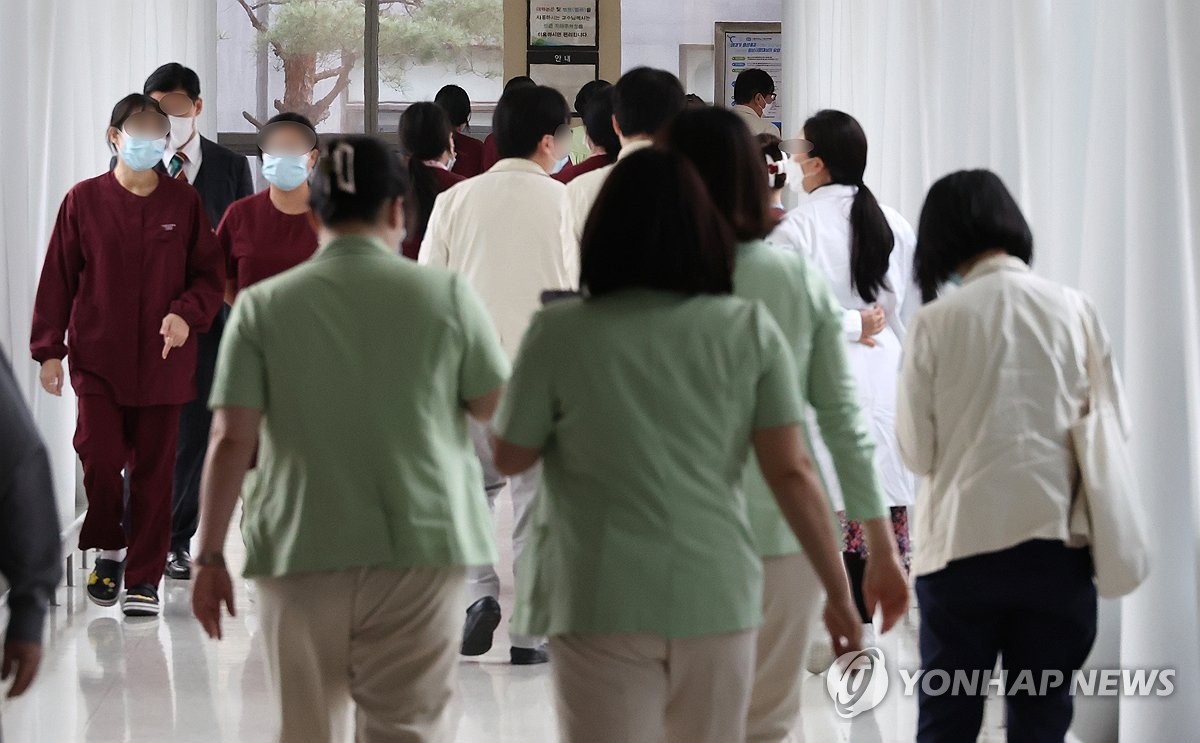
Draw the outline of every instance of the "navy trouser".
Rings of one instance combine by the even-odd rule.
[[[1082,666],[1094,642],[1097,625],[1097,595],[1092,579],[1092,566],[1089,548],[1071,549],[1059,541],[1033,540],[1005,550],[952,561],[945,569],[916,578],[916,588],[921,618],[919,640],[923,671],[946,670],[952,678],[955,671],[991,671],[999,655],[1010,687],[1023,669],[1032,671],[1035,686],[1042,684],[1042,670],[1057,670],[1063,674],[1063,683],[1043,696],[1022,693],[1006,696],[1008,741],[1026,743],[1062,743],[1072,720],[1073,706],[1069,691],[1072,673]],[[986,697],[977,695],[927,695],[921,683],[919,697],[918,743],[962,743],[978,739]]]
[[[223,304],[209,331],[198,335],[197,368],[195,378],[197,397],[184,406],[181,414],[174,469],[171,548],[174,552],[187,549],[197,530],[199,517],[199,492],[202,469],[207,452],[212,415],[207,406],[214,376],[218,349],[228,310]]]

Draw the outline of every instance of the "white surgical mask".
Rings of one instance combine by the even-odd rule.
[[[189,142],[196,132],[195,125],[196,121],[194,116],[179,117],[177,116],[169,116],[170,126],[170,142],[173,147],[179,149]]]
[[[788,157],[781,163],[782,171],[786,176],[785,186],[791,191],[795,193],[799,193],[803,192],[803,181],[804,175],[800,164],[790,157]]]

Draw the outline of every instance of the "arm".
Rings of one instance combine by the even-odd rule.
[[[222,407],[214,411],[208,451],[203,470],[201,489],[201,507],[199,537],[200,547],[193,593],[193,611],[210,637],[221,639],[221,603],[225,604],[231,616],[236,616],[231,579],[224,563],[223,550],[231,518],[241,491],[241,487],[257,447],[259,426],[262,419],[262,411],[250,408]]]
[[[68,354],[65,339],[73,304],[85,264],[75,214],[76,192],[72,191],[64,198],[52,232],[34,304],[30,348],[33,359],[41,364],[51,360],[60,361]]]
[[[907,466],[918,476],[927,477],[933,473],[936,456],[936,428],[933,407],[933,387],[936,370],[935,361],[923,320],[927,316],[918,314],[914,319],[908,335],[898,393],[896,421],[898,443],[901,454]]]
[[[523,338],[508,387],[496,415],[495,430],[492,440],[495,466],[501,474],[510,475],[525,471],[537,463],[546,442],[553,433],[555,401],[552,389],[552,355],[544,351],[556,344],[548,340],[543,311],[537,314]]]
[[[527,470],[535,465],[541,456],[541,449],[524,447],[512,443],[493,435],[492,440],[494,463],[498,472],[506,476],[516,475]]]
[[[237,229],[237,209],[231,206],[226,212],[214,235],[219,249],[225,263],[226,277],[224,292],[224,303],[231,307],[236,299],[237,289],[237,263],[236,258],[233,254],[233,236]]]
[[[470,399],[464,403],[469,415],[480,422],[485,423],[491,420],[498,406],[504,388],[498,387],[490,392],[478,397]]]
[[[433,209],[430,215],[419,251],[417,262],[422,265],[448,266],[450,255],[447,232],[449,219],[446,214],[448,198],[443,197],[435,200]]]
[[[191,242],[187,262],[187,285],[184,291],[170,306],[169,312],[181,318],[187,324],[189,331],[204,332],[208,330],[221,307],[225,290],[225,258],[213,232],[198,195],[193,193],[194,198]]]

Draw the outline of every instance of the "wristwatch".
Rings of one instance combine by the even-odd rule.
[[[206,567],[214,566],[225,567],[226,563],[223,553],[218,551],[210,551],[208,552],[203,552],[193,559],[193,564],[197,566]]]

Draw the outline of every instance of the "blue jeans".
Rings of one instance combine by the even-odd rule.
[[[1091,550],[1069,548],[1059,541],[1032,540],[1008,549],[953,561],[940,571],[917,578],[916,587],[921,619],[919,640],[923,671],[945,670],[953,677],[955,671],[992,671],[999,655],[1011,686],[1023,670],[1032,671],[1035,685],[1041,685],[1042,671],[1057,670],[1063,674],[1064,682],[1043,696],[1021,692],[1006,697],[1008,741],[1027,743],[1062,743],[1072,720],[1073,706],[1069,691],[1072,672],[1082,666],[1094,642],[1097,625],[1097,595],[1092,579]],[[978,739],[986,698],[981,695],[928,695],[921,683],[917,741],[921,743],[960,743]]]

